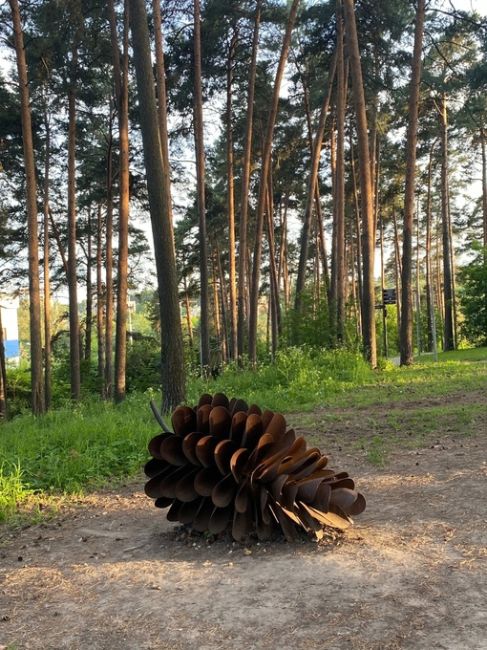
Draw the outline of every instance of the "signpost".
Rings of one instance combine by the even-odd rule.
[[[383,300],[383,304],[384,306],[388,305],[392,305],[396,304],[396,291],[395,287],[390,289],[384,289],[382,290]]]
[[[384,348],[384,352],[386,359],[388,356],[388,347],[387,324],[387,305],[396,305],[396,289],[394,288],[389,289],[383,288],[382,291],[382,303],[376,305],[376,309],[382,309],[383,315],[383,328]]]

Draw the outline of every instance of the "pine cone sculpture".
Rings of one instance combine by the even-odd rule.
[[[190,525],[197,531],[218,534],[229,528],[235,540],[242,541],[250,533],[255,532],[260,540],[268,540],[275,530],[281,529],[287,540],[294,541],[300,529],[320,539],[325,527],[344,529],[350,525],[352,515],[359,515],[365,508],[365,498],[354,489],[354,482],[346,472],[339,472],[326,468],[328,460],[317,448],[308,449],[304,437],[297,437],[293,429],[286,430],[286,420],[281,414],[261,409],[255,405],[249,406],[241,399],[230,399],[222,394],[203,394],[195,408],[187,406],[178,407],[171,416],[174,433],[162,432],[149,442],[149,451],[152,457],[145,466],[145,472],[149,479],[144,490],[160,509],[170,506],[167,515],[168,520]]]

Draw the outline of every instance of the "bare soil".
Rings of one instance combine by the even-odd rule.
[[[166,650],[200,650],[351,649],[376,650],[409,649],[487,650],[487,425],[479,425],[475,435],[467,437],[449,432],[422,449],[395,449],[389,454],[386,467],[378,469],[366,462],[364,452],[354,443],[354,437],[365,435],[366,416],[362,431],[357,417],[346,441],[322,431],[312,431],[314,442],[319,437],[331,453],[331,464],[350,471],[367,499],[367,510],[344,536],[330,535],[324,543],[234,545],[226,539],[211,543],[203,537],[188,537],[166,519],[142,493],[142,481],[118,490],[93,494],[68,508],[55,520],[16,531],[3,530],[0,545],[0,647],[12,649]]]

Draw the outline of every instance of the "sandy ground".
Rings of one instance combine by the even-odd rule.
[[[0,548],[0,647],[43,650],[78,649],[100,650],[213,649],[363,649],[390,650],[398,648],[487,650],[487,435],[455,439],[449,435],[427,449],[392,452],[384,469],[377,469],[365,462],[363,453],[352,446],[332,449],[333,465],[349,470],[368,500],[367,510],[344,537],[331,537],[324,543],[233,545],[225,540],[210,544],[202,538],[185,538],[141,492],[141,483],[90,497],[52,521],[12,533],[4,530]]]

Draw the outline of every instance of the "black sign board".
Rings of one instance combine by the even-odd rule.
[[[391,305],[396,304],[396,289],[392,288],[394,289],[383,289],[383,304],[386,305],[390,304]]]

